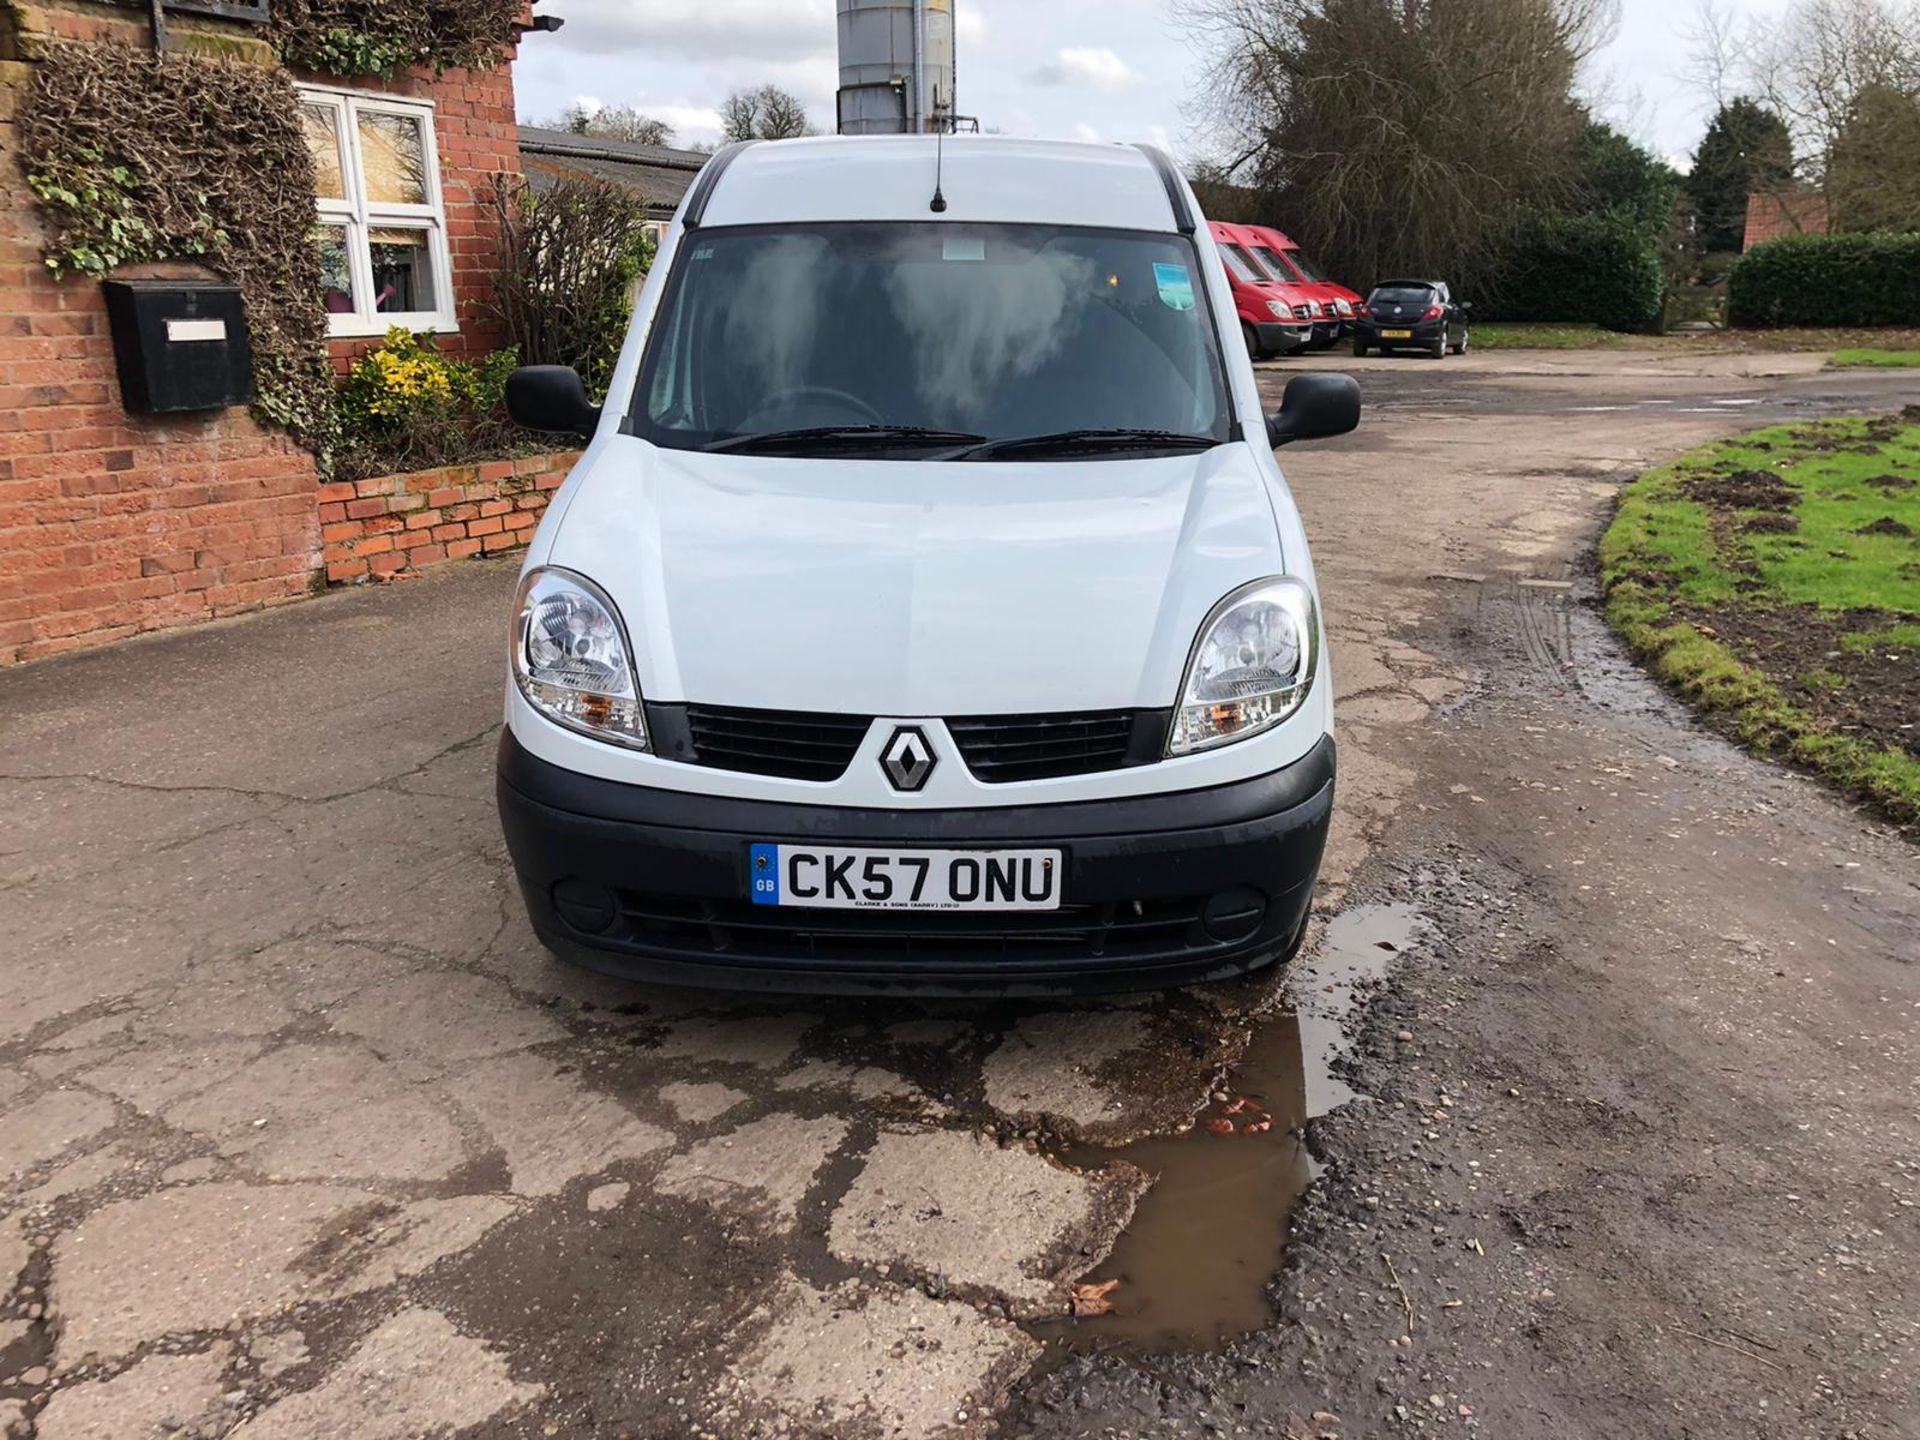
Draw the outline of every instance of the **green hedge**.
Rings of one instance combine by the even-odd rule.
[[[1920,326],[1920,234],[1794,235],[1759,245],[1741,257],[1729,274],[1729,320],[1735,326]]]
[[[1485,318],[1507,321],[1592,323],[1621,332],[1648,329],[1659,320],[1664,284],[1659,236],[1621,217],[1573,215],[1535,216],[1520,227],[1502,260]]]

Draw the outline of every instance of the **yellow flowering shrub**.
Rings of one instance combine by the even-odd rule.
[[[347,478],[482,458],[511,444],[502,412],[505,381],[518,361],[514,349],[500,350],[478,363],[443,356],[431,338],[397,327],[389,330],[382,345],[358,358],[340,388],[337,407],[340,425],[340,466]]]

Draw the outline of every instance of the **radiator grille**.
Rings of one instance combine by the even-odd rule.
[[[1102,712],[989,716],[951,719],[946,723],[972,775],[985,783],[1004,783],[1085,774],[1118,768],[1128,763],[1134,737],[1135,711],[1123,710]]]
[[[833,714],[688,705],[686,711],[693,757],[697,763],[723,769],[804,780],[831,781],[841,777],[871,726],[871,718]]]

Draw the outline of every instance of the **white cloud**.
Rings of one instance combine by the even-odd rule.
[[[1084,122],[1077,122],[1074,127],[1073,133],[1075,139],[1088,142],[1096,143],[1100,141],[1102,137],[1098,129]]]
[[[720,134],[721,118],[717,111],[709,107],[681,105],[646,106],[645,113],[661,119],[674,128],[676,143],[717,141]]]
[[[1110,94],[1119,93],[1138,83],[1140,76],[1111,48],[1066,47],[1058,50],[1055,59],[1039,69],[1032,77],[1036,83],[1049,86],[1085,86]]]

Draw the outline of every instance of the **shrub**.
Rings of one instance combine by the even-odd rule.
[[[273,0],[271,32],[286,62],[339,78],[373,74],[388,76],[411,66],[485,68],[502,62],[515,38],[514,24],[525,7],[521,0]]]
[[[1505,253],[1486,318],[1513,321],[1594,323],[1613,330],[1632,331],[1654,326],[1660,315],[1664,285],[1661,236],[1621,216],[1537,215],[1522,223]]]
[[[1794,235],[1760,244],[1739,259],[1729,274],[1729,318],[1735,326],[1826,326],[1855,327],[1920,325],[1920,234]]]
[[[503,179],[496,188],[503,240],[501,265],[495,279],[494,309],[523,363],[568,365],[579,371],[591,397],[603,399],[630,320],[634,283],[650,266],[655,246],[646,229],[648,219],[645,199],[622,186],[585,175],[567,175],[542,191]]]
[[[398,327],[390,330],[382,346],[359,357],[341,386],[336,404],[341,437],[336,472],[345,479],[435,467],[510,453],[516,441],[502,408],[506,378],[518,362],[512,349],[499,350],[476,363],[443,356],[432,339]]]

